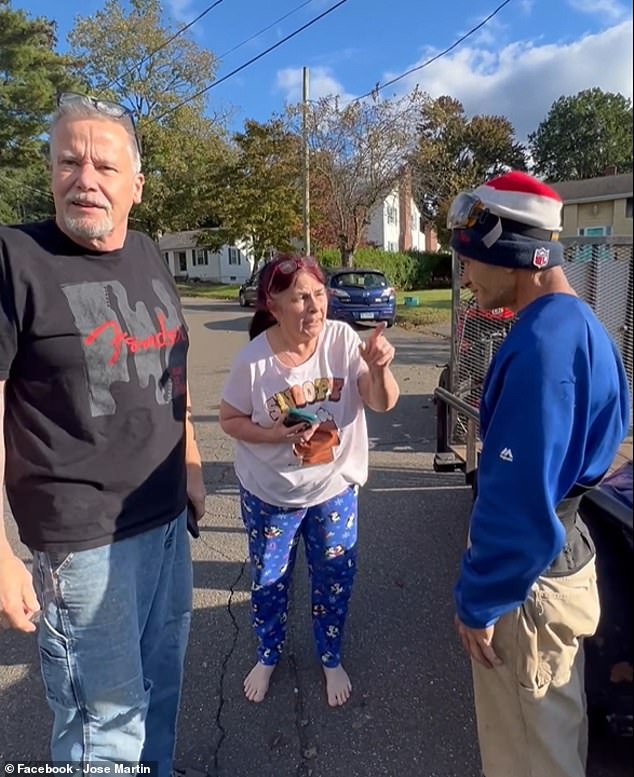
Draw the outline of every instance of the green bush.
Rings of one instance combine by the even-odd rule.
[[[378,270],[384,273],[392,285],[397,289],[407,291],[415,289],[436,288],[448,286],[451,281],[451,254],[412,251],[405,253],[392,252],[371,248],[360,248],[355,253],[353,259],[353,267]],[[317,258],[324,268],[341,267],[341,259],[339,251],[335,249],[328,249],[317,252]]]
[[[422,289],[431,288],[446,288],[451,286],[452,266],[452,257],[450,253],[441,253],[429,252],[411,251],[407,253],[416,261],[416,284],[413,288],[418,288]]]

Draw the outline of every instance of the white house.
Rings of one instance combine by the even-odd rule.
[[[381,249],[393,252],[413,250],[425,251],[427,247],[426,234],[421,228],[421,215],[411,194],[406,180],[370,210],[368,225],[365,234],[365,239],[367,243]]]
[[[251,276],[254,263],[253,252],[246,241],[241,241],[232,246],[224,245],[217,251],[204,247],[204,243],[199,242],[201,229],[165,234],[158,242],[159,249],[174,278],[209,281],[224,284],[241,284]]]

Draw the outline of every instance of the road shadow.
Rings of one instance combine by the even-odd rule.
[[[213,300],[205,301],[201,298],[190,298],[181,300],[181,305],[184,311],[197,313],[198,312],[203,312],[226,313],[231,312],[240,313],[243,309],[240,308],[238,304],[231,301],[217,301]]]

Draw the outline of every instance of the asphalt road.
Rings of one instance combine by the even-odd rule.
[[[250,313],[230,303],[186,301],[185,308],[191,331],[190,383],[208,490],[207,511],[199,541],[194,542],[195,608],[179,732],[177,767],[218,777],[479,777],[469,669],[453,631],[451,589],[466,536],[470,496],[459,474],[433,474],[434,422],[431,394],[449,349],[444,339],[393,329],[387,334],[397,347],[395,371],[403,393],[397,409],[388,415],[369,414],[371,449],[369,480],[361,495],[359,569],[347,628],[344,661],[354,683],[353,697],[345,707],[333,711],[326,704],[321,672],[312,648],[305,565],[298,563],[286,655],[275,674],[269,695],[262,705],[251,705],[242,697],[242,680],[254,661],[254,645],[249,623],[249,576],[245,561],[245,543],[238,515],[231,441],[222,435],[217,422],[218,398],[232,358],[245,339]],[[0,760],[45,759],[50,719],[42,692],[33,637],[4,631],[0,633]],[[588,777],[629,777],[632,770],[632,741],[595,739]]]

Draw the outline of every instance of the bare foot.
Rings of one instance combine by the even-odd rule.
[[[246,698],[250,701],[257,703],[263,701],[268,691],[270,679],[276,665],[265,665],[258,662],[249,673],[244,680],[244,690]]]
[[[352,687],[350,679],[347,673],[340,664],[336,667],[330,668],[322,666],[326,680],[326,687],[328,702],[331,707],[341,706],[347,702],[351,695]]]

